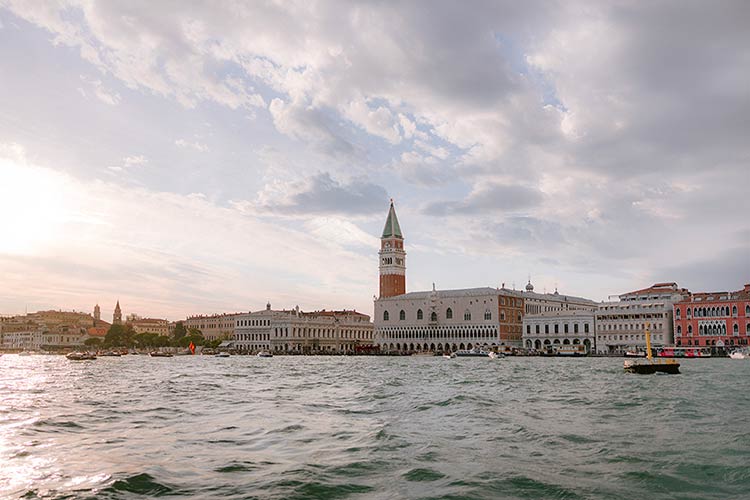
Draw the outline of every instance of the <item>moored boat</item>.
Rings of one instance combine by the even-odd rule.
[[[152,351],[154,352],[149,353],[150,357],[173,357],[173,354],[166,352],[156,351]]]
[[[585,345],[579,344],[571,344],[569,345],[560,345],[557,349],[557,356],[570,357],[580,357],[589,355]]]
[[[646,357],[646,353],[643,351],[633,350],[629,350],[624,353],[625,358],[626,357],[637,357],[639,358]]]
[[[66,355],[66,357],[69,360],[77,361],[88,360],[96,360],[97,358],[96,354],[85,352],[72,352]]]
[[[230,357],[230,354],[226,352],[219,352],[214,355],[215,357],[226,358]]]
[[[267,358],[271,358],[274,355],[267,351],[261,351],[256,354],[257,357]]]
[[[650,333],[650,324],[646,323],[645,333],[646,347],[646,360],[630,359],[625,360],[623,365],[626,372],[640,374],[653,374],[657,373],[674,374],[679,374],[679,363],[673,359],[654,359],[652,355]]]

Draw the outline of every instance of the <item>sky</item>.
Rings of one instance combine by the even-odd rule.
[[[537,291],[554,291],[599,300],[666,280],[696,291],[737,290],[750,280],[750,1],[575,2],[352,2],[30,1],[0,0],[0,315],[51,308],[91,311],[98,302],[106,320],[118,299],[125,313],[181,319],[188,315],[276,308],[353,309],[371,314],[378,284],[377,251],[390,200],[394,199],[407,250],[407,290],[502,286],[522,288],[530,277]]]

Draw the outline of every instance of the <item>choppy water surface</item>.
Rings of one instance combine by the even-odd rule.
[[[70,362],[61,356],[0,356],[0,498],[148,498],[152,497],[239,498],[734,498],[750,498],[750,362],[724,359],[686,360],[680,376],[641,376],[622,373],[622,359],[556,359],[534,358],[476,359],[340,357],[249,357],[101,358],[92,362]]]

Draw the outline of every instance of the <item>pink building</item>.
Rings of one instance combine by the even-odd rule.
[[[746,284],[742,290],[731,292],[693,293],[690,298],[674,304],[674,322],[675,342],[676,346],[710,346],[731,348],[735,346],[747,346],[750,329],[750,284]]]

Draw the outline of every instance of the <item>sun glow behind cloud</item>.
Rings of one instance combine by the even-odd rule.
[[[15,157],[0,158],[0,227],[4,229],[0,239],[0,253],[27,255],[39,254],[52,242],[63,235],[65,222],[67,218],[72,194],[64,176],[50,170],[42,169],[25,164],[21,154]]]

